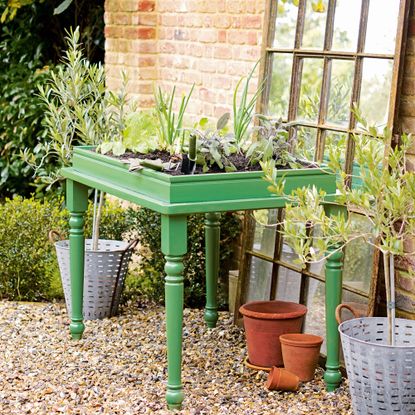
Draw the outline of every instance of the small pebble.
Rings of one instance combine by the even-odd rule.
[[[347,381],[334,393],[326,393],[322,378],[323,370],[317,369],[315,380],[301,385],[297,393],[267,391],[264,387],[267,374],[250,370],[243,365],[246,349],[243,331],[232,324],[232,316],[221,311],[217,329],[208,330],[203,321],[203,310],[186,309],[184,313],[185,336],[183,350],[183,381],[185,396],[182,411],[167,411],[165,402],[166,360],[165,320],[163,307],[142,302],[138,305],[128,304],[119,316],[108,319],[87,322],[84,337],[81,341],[71,341],[68,328],[69,321],[64,304],[34,303],[0,302],[0,415],[34,414],[39,415],[84,415],[197,414],[251,414],[288,415],[317,414],[352,415]]]

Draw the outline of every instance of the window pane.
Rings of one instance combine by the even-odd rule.
[[[301,278],[301,274],[297,272],[288,269],[280,265],[278,272],[277,293],[275,299],[278,300],[297,302],[298,304],[300,296]]]
[[[343,51],[357,51],[357,45],[361,7],[361,0],[337,0],[336,5],[334,25],[333,40],[332,50]]]
[[[378,0],[370,2],[366,40],[365,47],[365,52],[376,53],[394,53],[399,10],[399,0]]]
[[[286,120],[288,116],[288,110],[290,91],[292,65],[293,59],[291,54],[282,54],[280,55],[274,55],[273,58],[272,72],[268,110],[268,114]]]
[[[347,126],[349,122],[353,80],[354,72],[354,62],[342,60],[333,60],[332,63],[330,88],[327,118],[327,123],[340,125],[343,126]]]
[[[271,287],[271,283],[272,263],[263,260],[255,257],[251,257],[249,270],[248,277],[249,275],[247,291],[246,301],[251,301],[268,299]]]
[[[314,0],[307,0],[306,5],[306,11],[304,29],[302,44],[302,48],[307,49],[317,49],[322,50],[324,45],[324,36],[327,14],[327,10],[328,0],[322,0],[316,1]]]
[[[275,30],[275,34],[274,38],[273,47],[280,48],[287,48],[292,49],[294,46],[298,9],[299,8],[290,2],[283,3],[282,1],[278,1],[276,21]]]
[[[304,127],[297,127],[295,135],[296,135],[296,145],[294,151],[294,155],[300,159],[313,161],[314,158],[316,142],[317,130],[316,128]]]
[[[363,116],[370,125],[382,125],[387,122],[389,101],[393,66],[393,61],[382,59],[371,59],[364,59],[363,68],[363,75],[360,102],[360,108]]]
[[[258,210],[252,213],[256,219],[255,226],[254,240],[252,249],[263,254],[273,258],[274,254],[275,239],[276,233],[276,226],[267,227],[266,224],[275,224],[277,221],[277,210],[273,210]]]
[[[307,297],[306,305],[308,310],[305,319],[304,332],[314,334],[321,336],[325,339],[325,284],[312,278],[307,278],[308,282],[307,293]],[[324,340],[321,350],[322,354],[326,352],[326,346]]]
[[[303,59],[303,65],[300,90],[299,103],[297,118],[303,120],[311,121],[317,123],[318,118],[319,106],[323,72],[323,59]]]
[[[286,263],[291,265],[301,270],[301,264],[294,262],[298,259],[298,255],[296,255],[294,251],[283,239],[281,255],[280,259]]]
[[[345,250],[345,257],[343,277],[343,286],[350,287],[362,291],[368,294],[369,292],[372,272],[373,256],[374,250],[372,246],[368,244],[362,239],[357,239],[348,245]],[[363,231],[367,230],[369,233],[371,226],[369,220],[364,216],[353,214],[352,219],[354,225]]]

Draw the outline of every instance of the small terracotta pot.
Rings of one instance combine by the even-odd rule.
[[[262,367],[283,366],[283,361],[281,351],[281,346],[279,336],[286,333],[297,333],[301,331],[302,324],[307,308],[303,305],[291,302],[277,301],[254,301],[241,306],[240,311],[243,316],[248,352],[248,357],[250,364]]]
[[[295,374],[304,382],[312,380],[318,363],[320,348],[323,341],[322,337],[317,335],[298,333],[293,333],[289,334],[285,334],[280,336],[284,366],[288,370]]]
[[[276,367],[274,366],[269,373],[268,378],[266,384],[266,388],[270,390],[294,391],[298,390],[299,384],[299,377],[296,375],[285,369]]]

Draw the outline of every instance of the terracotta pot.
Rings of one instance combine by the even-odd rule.
[[[280,336],[284,366],[288,370],[297,375],[303,382],[312,380],[318,363],[320,348],[324,338],[320,336],[309,334],[298,333],[296,334],[285,334]]]
[[[283,368],[273,367],[270,372],[266,384],[266,388],[270,390],[294,391],[298,390],[299,384],[299,378],[298,376]]]
[[[279,336],[286,333],[297,333],[301,331],[303,320],[308,309],[303,305],[291,302],[277,301],[254,301],[241,306],[239,310],[243,316],[248,352],[248,357],[250,364],[263,367],[283,366],[283,362],[280,343]]]

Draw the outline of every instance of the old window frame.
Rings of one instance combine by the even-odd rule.
[[[363,63],[365,58],[372,58],[393,60],[393,65],[387,124],[394,131],[393,138],[396,145],[401,132],[397,123],[399,107],[400,86],[402,82],[403,62],[406,45],[407,28],[410,0],[400,0],[395,47],[395,54],[368,53],[364,51],[369,12],[370,0],[362,0],[361,5],[357,50],[353,52],[340,52],[331,50],[333,40],[336,0],[328,0],[326,27],[324,35],[324,46],[322,50],[302,49],[301,45],[306,13],[306,0],[299,0],[296,32],[293,49],[272,47],[275,34],[278,0],[267,0],[264,21],[263,42],[259,75],[259,82],[268,79],[257,105],[257,112],[265,113],[269,99],[274,56],[278,54],[290,54],[293,58],[287,122],[296,123],[290,130],[290,134],[294,134],[296,126],[317,128],[315,152],[314,158],[319,161],[323,159],[326,134],[330,131],[347,134],[345,170],[349,175],[353,170],[354,145],[351,137],[358,129],[357,121],[351,109],[354,102],[359,102],[362,84]],[[279,232],[276,232],[275,248],[272,258],[252,249],[255,222],[250,212],[245,212],[243,229],[244,241],[241,252],[239,278],[234,314],[237,322],[239,306],[246,301],[247,288],[249,283],[248,274],[252,257],[272,263],[271,285],[267,299],[274,299],[277,293],[279,266],[301,274],[300,293],[300,302],[305,304],[307,300],[305,290],[310,277],[325,284],[325,278],[311,272],[309,266],[302,271],[281,259],[282,241]],[[349,111],[350,115],[348,126],[344,127],[325,123],[328,107],[331,67],[333,59],[354,61],[354,73]],[[317,125],[301,120],[296,120],[299,100],[301,74],[303,58],[318,58],[323,60],[323,73]],[[375,299],[377,290],[379,255],[375,250],[373,261],[373,270],[370,285],[369,294],[343,285],[343,290],[368,298],[367,315],[373,315],[375,311]],[[279,209],[278,218],[282,220],[283,210]]]

